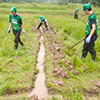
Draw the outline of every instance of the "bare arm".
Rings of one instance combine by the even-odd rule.
[[[23,23],[21,26],[23,30],[23,34],[26,34],[25,29],[24,31]]]
[[[91,37],[95,32],[96,28],[95,24],[92,24],[92,28],[90,33]]]
[[[45,18],[46,25],[48,25],[48,22]]]
[[[92,27],[91,31],[89,35],[85,40],[86,43],[90,43],[92,35],[95,33],[96,27],[94,20],[91,20],[91,27]]]
[[[99,25],[99,21],[97,19],[97,25]]]
[[[10,33],[11,25],[11,23],[9,23],[9,27],[7,32]]]
[[[46,21],[47,26],[48,24],[48,22]]]
[[[24,29],[23,24],[21,25],[22,29]]]
[[[9,23],[9,29],[11,29],[11,23]]]

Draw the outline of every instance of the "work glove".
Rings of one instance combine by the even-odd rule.
[[[23,34],[25,34],[26,33],[24,29],[23,30]]]
[[[10,27],[7,32],[10,33]]]
[[[85,40],[86,43],[90,43],[91,37],[93,36],[89,35]]]

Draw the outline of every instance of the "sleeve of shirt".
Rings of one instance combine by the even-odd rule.
[[[46,18],[45,21],[46,22],[47,22]]]
[[[19,24],[22,25],[22,19],[20,19]]]
[[[95,20],[93,18],[92,20],[91,18],[90,23],[92,27],[92,24],[95,24]]]

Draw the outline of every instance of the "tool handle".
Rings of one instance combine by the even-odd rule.
[[[81,40],[74,45],[69,49],[71,49],[78,44],[84,40],[85,38]]]

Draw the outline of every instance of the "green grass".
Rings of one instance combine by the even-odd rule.
[[[26,32],[25,36],[22,32],[21,37],[21,38],[25,45],[25,47],[22,47],[19,43],[18,51],[15,51],[14,48],[14,36],[12,32],[12,30],[10,34],[7,33],[7,32],[9,25],[9,15],[5,13],[2,13],[0,16],[0,33],[1,31],[0,38],[0,72],[0,95],[9,94],[14,94],[19,91],[23,93],[27,91],[28,91],[34,87],[34,82],[36,82],[32,79],[36,79],[36,78],[35,74],[39,72],[38,71],[36,67],[36,62],[37,54],[39,46],[39,42],[38,40],[40,35],[39,34],[29,30],[33,29],[32,28],[32,24],[33,24],[30,18],[30,17],[34,17],[31,14],[26,16],[24,15],[26,14],[20,14],[21,17],[22,15],[23,23],[24,27],[26,31]],[[30,20],[30,24],[29,22]],[[21,100],[20,98],[19,100]]]

